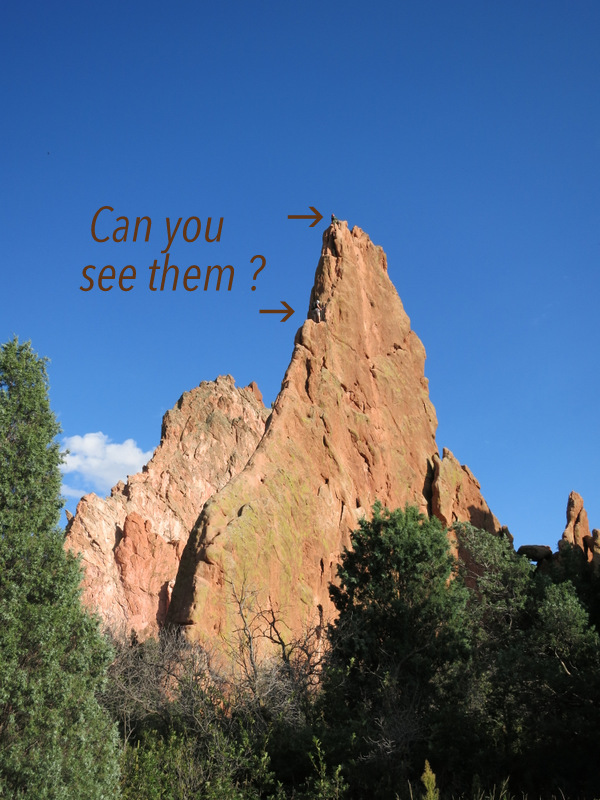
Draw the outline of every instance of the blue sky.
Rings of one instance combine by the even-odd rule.
[[[600,391],[598,303],[600,295],[600,5],[596,2],[358,2],[127,2],[25,2],[4,8],[2,30],[1,237],[3,252],[0,342],[16,334],[50,358],[51,399],[73,454],[72,471],[64,478],[73,491],[106,490],[119,471],[130,472],[159,442],[161,417],[186,389],[229,372],[240,386],[256,379],[268,405],[275,397],[292,351],[294,333],[304,319],[325,223],[331,213],[363,228],[387,253],[391,276],[428,354],[426,372],[439,421],[438,440],[473,470],[495,515],[523,542],[555,544],[564,527],[566,500],[572,488],[583,495],[592,526],[600,527],[598,398]],[[149,291],[148,267],[166,246],[165,220],[224,218],[219,242],[173,240],[169,261],[181,267],[232,264],[236,273],[231,291]],[[95,243],[89,230],[94,213],[104,205],[115,209],[100,216],[102,233],[111,235],[119,216],[152,218],[150,241]],[[80,291],[87,264],[137,267],[132,291]],[[258,312],[285,299],[297,312],[288,322]],[[286,215],[305,213],[314,204],[326,218],[315,229]],[[257,253],[267,262],[254,285]]]

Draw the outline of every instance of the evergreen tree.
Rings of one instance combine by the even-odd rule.
[[[47,389],[46,359],[41,359],[33,352],[29,343],[20,344],[16,338],[1,347],[0,354],[0,535],[10,537],[15,545],[20,541],[26,541],[24,534],[47,532],[58,524],[61,506],[60,491],[61,479],[59,468],[61,461],[57,436],[61,430],[50,408]]]
[[[56,437],[60,429],[50,408],[45,360],[38,357],[28,343],[20,344],[16,338],[0,347],[0,797],[28,800],[107,800],[118,795],[118,770],[116,730],[95,698],[104,681],[111,650],[99,632],[98,622],[84,611],[80,602],[81,573],[77,560],[63,549],[63,534],[57,527],[60,510],[60,452]]]
[[[331,656],[324,680],[325,716],[330,724],[325,740],[334,763],[345,763],[353,797],[394,797],[409,775],[419,778],[447,691],[446,676],[450,665],[465,652],[467,642],[463,630],[467,593],[462,583],[450,579],[456,569],[446,533],[437,519],[428,519],[413,507],[389,512],[376,503],[371,522],[363,519],[351,538],[352,548],[344,551],[338,571],[339,585],[330,587],[330,595],[339,615],[330,630]]]

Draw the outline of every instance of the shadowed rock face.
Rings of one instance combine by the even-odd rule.
[[[67,527],[65,546],[81,554],[84,569],[83,600],[89,608],[98,612],[109,626],[117,630],[134,631],[142,638],[155,633],[164,621],[181,554],[191,529],[208,497],[225,486],[245,465],[263,434],[268,413],[254,383],[245,389],[236,389],[232,378],[226,375],[182,395],[175,408],[166,413],[163,421],[161,442],[152,459],[142,472],[115,486],[110,498],[102,499],[93,494],[83,497]]]
[[[552,558],[552,549],[546,545],[522,545],[517,549],[517,554],[526,557],[529,561],[534,561],[539,564],[541,562]]]
[[[323,322],[308,319],[297,333],[292,357],[265,433],[245,468],[209,499],[198,518],[183,553],[168,614],[168,622],[186,626],[190,639],[211,639],[232,629],[235,612],[230,602],[232,585],[258,591],[262,604],[277,608],[293,630],[308,622],[326,621],[331,615],[327,584],[335,578],[339,555],[361,516],[368,515],[376,499],[392,509],[411,502],[425,512],[432,510],[447,524],[460,519],[498,533],[500,526],[481,497],[477,480],[446,450],[440,460],[435,440],[437,422],[424,375],[425,351],[388,276],[385,254],[359,229],[340,223],[326,229],[310,305],[318,298],[324,307]]]

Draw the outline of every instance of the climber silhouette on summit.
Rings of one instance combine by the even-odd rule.
[[[331,223],[332,225],[336,225],[340,223],[340,221],[332,212],[331,219]]]

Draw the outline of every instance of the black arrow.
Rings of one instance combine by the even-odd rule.
[[[280,321],[284,322],[295,312],[285,301],[281,301],[284,308],[280,309],[266,310],[259,310],[259,313],[267,313],[271,314],[275,313],[284,314],[286,315]]]
[[[288,215],[288,219],[312,219],[314,220],[309,227],[313,227],[321,221],[322,217],[318,210],[311,206],[309,207],[314,214],[309,215]]]

